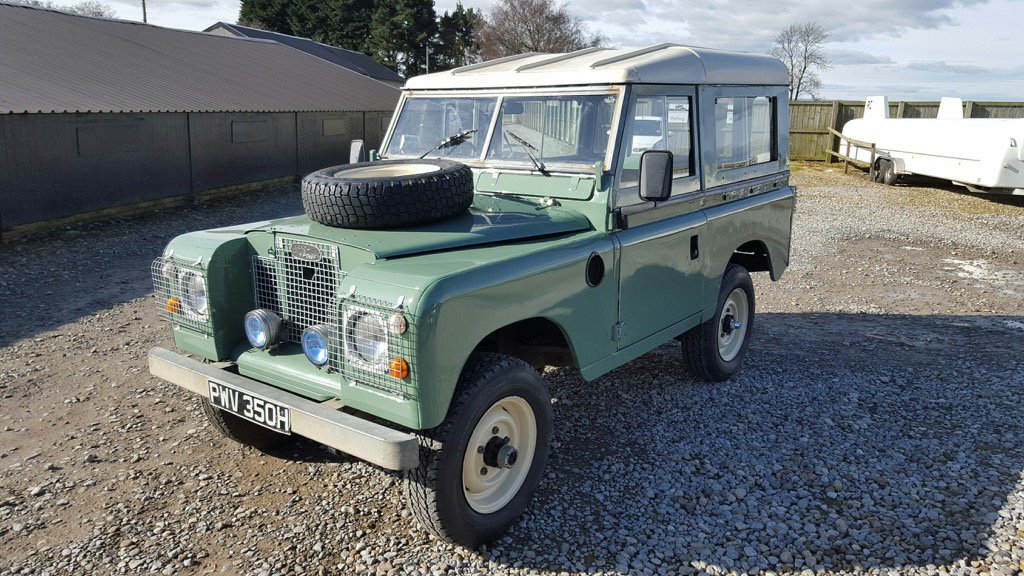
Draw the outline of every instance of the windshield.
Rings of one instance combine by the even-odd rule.
[[[459,158],[464,159],[478,158],[481,154],[483,144],[496,104],[497,98],[407,98],[384,156],[418,156],[425,154],[431,157]],[[435,149],[444,139],[469,130],[477,130],[462,142],[440,149]]]
[[[486,161],[497,164],[522,163],[532,167],[546,164],[592,166],[595,162],[604,160],[609,143],[617,96],[604,94],[506,96],[498,108],[498,97],[410,97],[406,99],[385,152],[386,157],[409,157],[421,155],[469,160],[484,157]],[[434,150],[443,140],[468,130],[478,130],[461,143]],[[495,127],[490,142],[486,142],[492,121]]]

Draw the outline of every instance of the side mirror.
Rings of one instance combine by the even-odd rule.
[[[365,152],[364,141],[360,139],[356,139],[351,142],[349,161],[349,163],[359,163],[367,161]]]
[[[668,199],[671,193],[673,165],[673,155],[671,151],[657,150],[647,150],[640,156],[639,193],[642,199],[650,201],[660,201]]]

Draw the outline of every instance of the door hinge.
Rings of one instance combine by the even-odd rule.
[[[622,340],[624,326],[624,322],[620,321],[613,324],[612,329],[612,340],[616,342]]]

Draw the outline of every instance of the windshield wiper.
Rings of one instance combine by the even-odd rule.
[[[424,152],[419,158],[422,159],[432,152],[445,148],[457,146],[469,139],[472,134],[478,131],[475,129],[469,129],[450,136],[441,141],[438,145]]]
[[[525,152],[536,168],[541,174],[547,175],[548,173],[545,165],[537,160],[530,151],[531,149],[537,152],[537,148],[521,137],[504,129],[503,134],[507,140],[512,140],[521,145],[524,152]]]

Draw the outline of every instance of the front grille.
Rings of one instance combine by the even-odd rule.
[[[193,274],[205,278],[205,272],[200,261],[187,262],[171,255],[156,258],[151,265],[151,273],[160,317],[191,329],[208,334],[213,333],[208,308],[205,314],[199,314],[186,305],[185,283],[189,276]]]
[[[282,336],[285,341],[299,343],[303,332],[308,326],[323,325],[334,328],[337,324],[337,290],[342,276],[337,247],[278,236],[275,242],[274,257],[253,256],[253,271],[256,307],[268,309],[278,314],[284,322],[284,332]],[[310,261],[297,258],[291,253],[294,244],[312,245],[319,250],[321,257],[319,261]]]
[[[413,352],[416,321],[406,313],[408,328],[404,334],[392,334],[387,328],[387,322],[398,309],[395,304],[361,296],[339,297],[339,288],[343,279],[337,248],[329,245],[282,237],[275,239],[274,256],[253,256],[253,273],[256,307],[272,310],[284,320],[283,337],[285,341],[301,344],[301,333],[311,325],[327,325],[330,341],[327,371],[341,375],[345,380],[386,393],[414,399],[417,378]],[[356,328],[355,317],[367,313],[379,314],[383,322],[387,351],[381,362],[367,362],[356,352],[361,348],[366,353],[372,339]],[[292,246],[299,243],[314,246],[320,251],[321,259],[316,262],[296,258],[292,252]],[[397,357],[405,359],[410,366],[410,375],[403,380],[390,376],[390,361]]]

